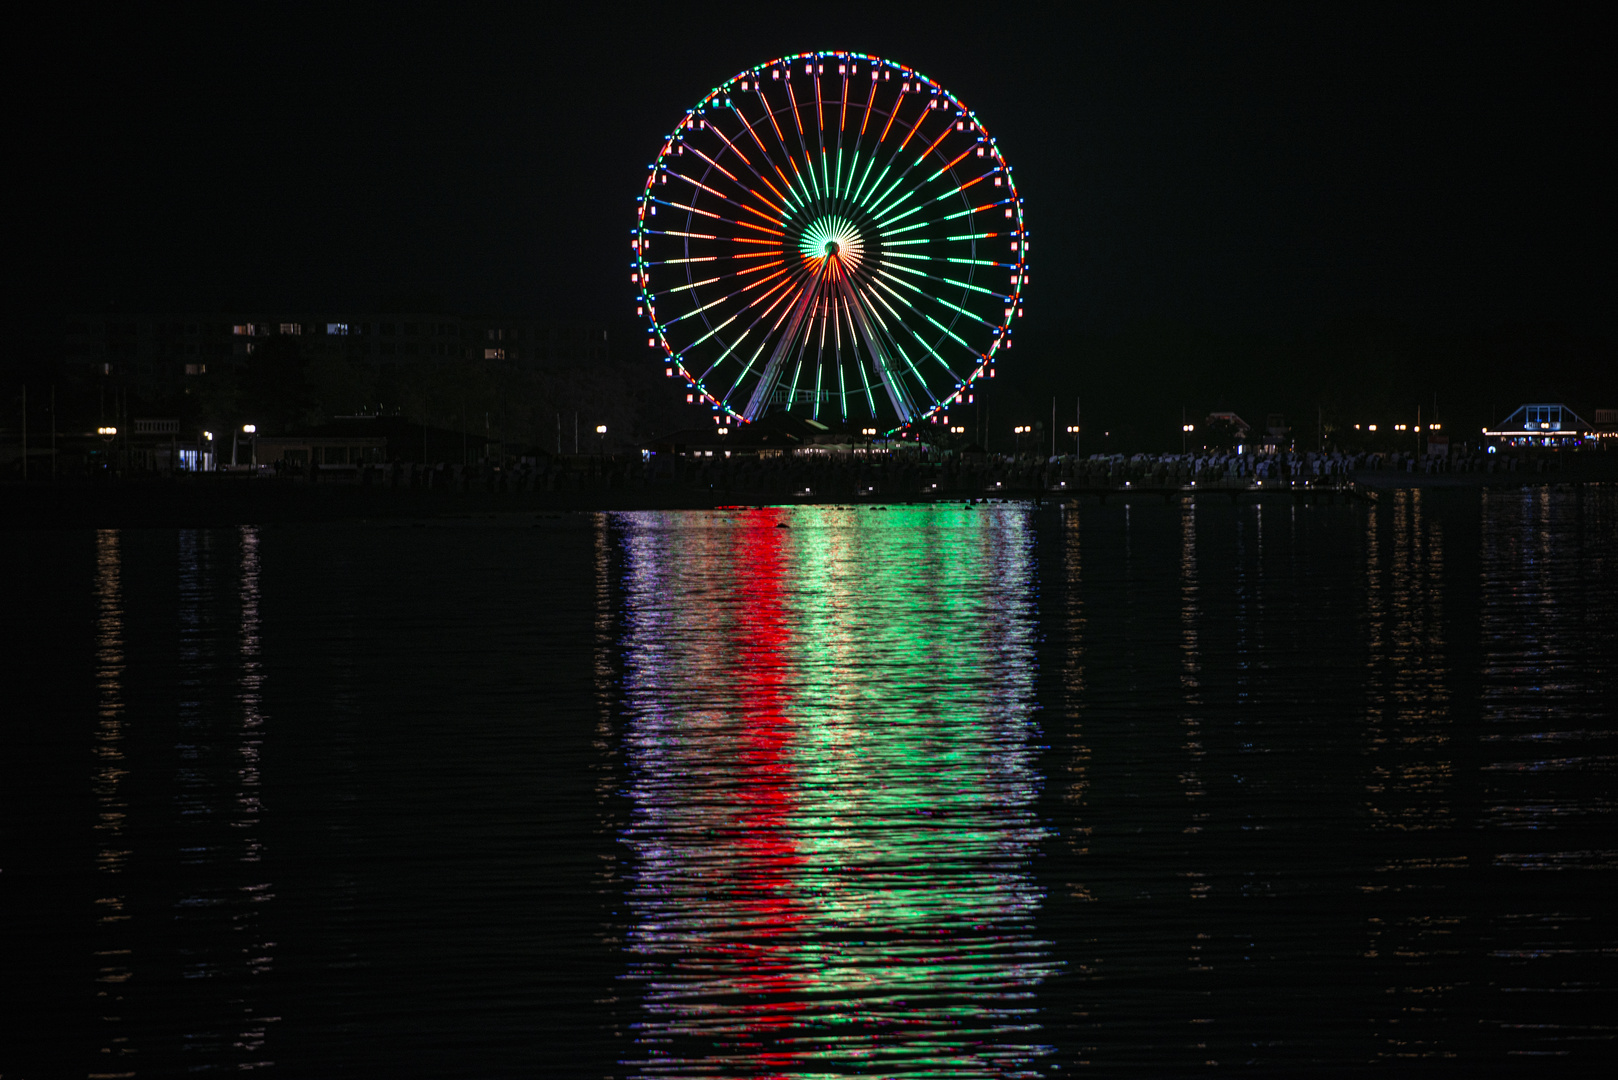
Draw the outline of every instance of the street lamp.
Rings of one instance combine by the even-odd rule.
[[[1194,430],[1194,425],[1187,423],[1181,424],[1182,438],[1182,457],[1186,452],[1186,444],[1188,435]]]

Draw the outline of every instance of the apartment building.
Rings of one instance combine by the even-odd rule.
[[[473,317],[441,312],[293,313],[241,312],[233,313],[154,313],[139,315],[76,315],[64,324],[62,357],[70,373],[98,375],[131,387],[146,397],[183,389],[187,381],[242,362],[273,336],[295,336],[306,355],[337,354],[386,374],[401,365],[479,360],[506,364],[520,370],[570,366],[580,368],[605,362],[610,356],[607,329],[599,324],[518,317]]]

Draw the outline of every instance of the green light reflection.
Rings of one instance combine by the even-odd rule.
[[[802,507],[712,514],[624,514],[613,517],[625,549],[623,646],[631,818],[624,837],[635,857],[630,882],[629,977],[641,990],[634,1066],[640,1075],[1030,1075],[1048,1050],[1040,1044],[1035,991],[1056,967],[1033,924],[1042,902],[1030,862],[1045,834],[1036,816],[1031,526],[1022,508],[915,507],[887,510]]]

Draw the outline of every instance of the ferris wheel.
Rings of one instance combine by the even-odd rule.
[[[1002,153],[974,112],[935,81],[902,64],[855,52],[811,52],[776,59],[742,72],[715,88],[681,119],[650,166],[632,239],[632,277],[651,346],[662,350],[668,374],[686,379],[689,400],[710,404],[717,422],[754,420],[782,410],[817,420],[872,424],[890,432],[920,423],[947,423],[950,406],[974,403],[977,379],[993,377],[998,350],[1009,347],[1028,277],[1023,206]]]

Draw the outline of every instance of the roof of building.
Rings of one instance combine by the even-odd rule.
[[[1508,416],[1495,429],[1500,432],[1578,432],[1590,429],[1591,425],[1564,403],[1529,403],[1522,405]]]

